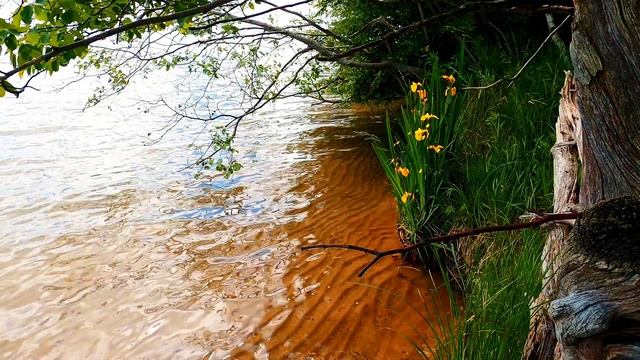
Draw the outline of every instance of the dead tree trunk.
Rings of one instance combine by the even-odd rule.
[[[636,0],[574,0],[575,14],[570,50],[575,74],[568,77],[563,90],[557,127],[557,142],[553,149],[555,178],[554,205],[556,211],[590,209],[600,201],[632,196],[600,204],[567,235],[560,226],[550,232],[544,251],[545,282],[541,293],[534,303],[530,332],[523,359],[640,359],[640,277],[638,273],[640,208],[637,203],[640,195],[640,108],[640,3]]]
[[[554,212],[565,212],[578,210],[578,175],[579,167],[577,143],[575,136],[578,132],[579,121],[573,88],[572,76],[568,73],[560,97],[559,116],[556,126],[556,142],[551,151],[554,159]],[[547,307],[548,302],[555,297],[557,285],[552,274],[557,273],[559,263],[555,261],[562,249],[566,248],[565,242],[567,229],[557,225],[550,230],[543,252],[543,261],[544,285],[541,293],[532,305],[532,314],[530,334],[526,345],[524,359],[530,360],[539,359],[553,359],[556,342],[556,338],[554,324],[548,314]]]

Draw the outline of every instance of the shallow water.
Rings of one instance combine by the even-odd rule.
[[[368,132],[379,130],[381,117],[367,108],[338,109],[292,98],[269,107],[242,124],[237,145],[244,168],[232,179],[210,176],[195,178],[196,169],[185,167],[199,155],[189,144],[203,136],[201,124],[181,122],[157,144],[145,147],[146,134],[162,128],[166,120],[158,114],[140,112],[131,100],[150,92],[171,96],[173,89],[165,79],[151,78],[106,104],[80,113],[89,85],[75,84],[58,93],[30,93],[20,99],[0,99],[0,327],[0,358],[89,359],[308,358],[400,359],[417,357],[409,338],[420,343],[433,341],[432,333],[422,317],[434,320],[435,308],[446,309],[446,293],[433,289],[433,279],[393,258],[382,260],[361,280],[356,275],[369,258],[347,251],[299,251],[301,243],[345,243],[387,249],[399,246],[394,205],[367,140]]]

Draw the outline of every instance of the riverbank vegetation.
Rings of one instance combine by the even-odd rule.
[[[553,42],[544,16],[531,17],[516,15],[505,17],[464,13],[437,24],[446,6],[440,3],[418,3],[414,6],[372,6],[368,1],[350,0],[331,8],[337,19],[335,29],[370,39],[376,31],[404,27],[428,19],[436,20],[437,26],[425,26],[394,43],[394,50],[360,53],[357,60],[364,62],[378,62],[385,58],[410,67],[427,69],[425,77],[406,75],[398,78],[393,72],[378,71],[374,75],[361,69],[342,66],[335,75],[343,81],[333,83],[331,90],[356,101],[389,98],[405,95],[403,110],[387,115],[385,135],[374,139],[374,148],[397,202],[402,238],[409,245],[434,236],[465,228],[511,223],[529,211],[551,211],[553,202],[553,168],[550,151],[555,139],[554,127],[557,116],[559,94],[566,70],[571,69],[567,47],[563,43],[559,32]],[[522,355],[529,328],[531,314],[530,303],[540,291],[543,283],[542,259],[545,232],[538,229],[465,238],[450,244],[435,244],[415,256],[431,268],[440,264],[450,296],[454,319],[445,318],[450,309],[441,309],[442,315],[434,327],[444,329],[434,348],[429,344],[416,344],[416,350],[426,358],[449,359],[515,359]]]
[[[407,103],[400,116],[396,115],[396,127],[403,130],[401,136],[395,136],[393,119],[387,123],[387,131],[392,137],[376,142],[375,148],[392,186],[400,211],[400,221],[408,232],[407,240],[414,243],[432,235],[457,229],[509,223],[531,210],[546,211],[551,209],[553,194],[552,162],[548,152],[553,145],[558,93],[564,78],[564,70],[569,68],[565,54],[557,48],[549,48],[531,63],[523,76],[510,86],[481,90],[462,90],[457,93],[461,109],[452,120],[440,106],[427,106],[424,111],[420,98],[408,88]],[[455,269],[443,269],[451,295],[454,318],[452,322],[444,319],[435,325],[446,328],[436,347],[425,353],[441,359],[511,359],[520,357],[529,330],[530,302],[539,292],[542,284],[541,257],[545,233],[535,230],[518,232],[462,239],[455,245],[436,244],[427,252],[448,251],[456,254],[436,255],[441,259],[458,259]],[[522,55],[506,59],[497,48],[475,53],[477,61],[457,69],[459,86],[492,83],[501,76],[517,72],[534,48],[532,44],[522,50]],[[430,144],[436,143],[444,145],[442,153],[426,152],[431,145],[423,145],[407,134],[407,118],[412,119],[414,127],[420,125],[420,116],[426,112],[435,119],[429,122],[434,127]],[[437,95],[428,99],[435,105],[442,91],[441,86],[451,69],[446,67],[436,67],[426,91]],[[464,311],[457,310],[459,293],[463,295]],[[416,153],[428,155],[416,166]],[[407,181],[413,174],[424,181],[422,186],[419,180]],[[416,174],[416,167],[424,169],[425,174]],[[404,177],[404,167],[409,167],[408,177]],[[436,134],[448,133],[443,139]]]

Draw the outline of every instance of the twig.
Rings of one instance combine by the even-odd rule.
[[[566,46],[560,36],[557,33],[552,36],[552,38],[557,48],[563,52],[567,50]],[[545,16],[547,24],[549,30],[557,28],[554,18],[553,14],[549,13],[548,12]]]
[[[429,42],[429,38],[427,30],[427,25],[425,22],[425,18],[423,9],[421,4],[420,1],[415,1],[419,12],[420,18],[420,19],[423,24],[422,28],[426,43],[428,44]]]
[[[522,66],[514,76],[500,79],[491,84],[485,86],[463,87],[462,90],[483,90],[488,89],[497,85],[505,81],[509,81],[508,87],[512,86],[515,81],[521,76],[524,71],[540,52],[544,47],[563,26],[573,15],[569,15],[554,29],[553,29],[537,49],[534,53]]]
[[[465,90],[484,90],[489,89],[501,83],[506,79],[500,79],[490,84],[483,86],[479,86],[463,87],[460,89]]]
[[[568,15],[554,30],[550,32],[550,33],[534,53],[514,76],[510,80],[511,82],[509,86],[520,76],[525,69],[540,52],[544,46],[548,43],[564,24],[568,22],[572,15]]]
[[[515,223],[504,225],[500,225],[477,228],[429,238],[407,247],[393,249],[385,251],[378,251],[371,249],[354,245],[324,244],[305,245],[301,246],[301,250],[322,249],[328,249],[333,248],[353,250],[365,253],[375,257],[359,272],[358,276],[361,277],[375,264],[384,257],[399,254],[407,253],[434,243],[441,243],[465,237],[487,233],[517,230],[536,227],[551,222],[576,219],[581,218],[582,212],[571,212],[569,213],[563,213],[541,214],[537,218],[527,222]]]

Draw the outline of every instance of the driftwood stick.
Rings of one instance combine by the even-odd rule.
[[[342,249],[353,250],[375,256],[360,272],[357,276],[361,277],[374,265],[384,257],[409,252],[433,243],[446,242],[465,237],[487,233],[518,230],[523,229],[537,227],[547,223],[565,220],[572,220],[580,218],[582,214],[581,212],[569,212],[567,213],[561,213],[541,214],[537,216],[529,222],[523,222],[477,228],[429,238],[409,246],[385,251],[378,251],[371,249],[354,245],[326,244],[321,244],[305,245],[301,246],[301,250],[322,249]]]

